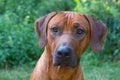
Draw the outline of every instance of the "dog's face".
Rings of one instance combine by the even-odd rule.
[[[48,44],[49,44],[52,51],[53,60],[53,64],[57,66],[60,65],[70,66],[74,67],[78,64],[79,60],[80,57],[83,52],[86,48],[88,44],[90,37],[89,39],[90,33],[90,29],[89,24],[85,18],[81,15],[77,13],[62,12],[57,14],[49,21],[48,26],[47,33],[48,31],[48,38],[47,36]]]
[[[104,38],[107,31],[105,28],[104,24],[100,23],[100,21],[98,26],[98,22],[94,23],[98,28],[100,30],[95,29],[94,31],[91,31],[93,27],[91,20],[90,22],[88,16],[84,15],[74,12],[59,12],[57,13],[53,13],[47,16],[43,17],[43,19],[40,19],[36,21],[36,26],[37,26],[36,30],[38,34],[41,38],[44,41],[42,42],[41,40],[41,45],[45,45],[46,43],[47,48],[49,48],[50,53],[52,56],[53,65],[58,66],[65,66],[76,67],[79,63],[80,58],[82,54],[86,49],[88,45],[89,41],[90,42],[92,47],[95,52],[99,51],[100,46],[101,42]],[[99,25],[102,25],[104,27],[99,28]],[[46,18],[49,16],[49,17],[47,20]],[[97,21],[93,19],[92,21]],[[42,27],[38,26],[40,25],[44,27]],[[97,40],[93,38],[98,38]],[[39,30],[44,29],[41,31]],[[93,37],[92,39],[91,36],[93,36]],[[94,41],[91,40],[93,39]],[[97,37],[96,35],[97,33]],[[94,42],[95,40],[95,44]],[[43,21],[40,21],[41,20]],[[95,31],[96,30],[98,31]],[[92,34],[94,35],[91,35]],[[99,48],[96,48],[97,47]]]

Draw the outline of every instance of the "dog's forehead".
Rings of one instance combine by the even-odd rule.
[[[70,19],[75,18],[73,17],[79,13],[73,12],[66,12],[68,11],[62,13],[66,14],[65,15],[65,17],[70,18]]]
[[[89,26],[88,22],[87,21],[83,15],[79,13],[75,12],[66,11],[64,12],[57,12],[57,13],[50,21],[50,23],[53,23],[49,25],[52,25],[58,23],[63,23],[70,24],[70,25],[75,23],[79,23],[83,26],[85,27]]]

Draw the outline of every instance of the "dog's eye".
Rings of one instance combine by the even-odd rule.
[[[82,34],[83,32],[83,30],[81,29],[77,29],[76,32],[78,34]]]
[[[79,28],[75,30],[75,35],[74,33],[75,37],[80,38],[82,38],[86,33],[84,29]]]
[[[52,31],[57,32],[58,32],[58,27],[54,27],[53,26]]]
[[[74,25],[75,29],[75,33],[79,35],[83,33],[85,31],[81,28],[78,27],[82,26],[78,23],[75,23]]]
[[[56,36],[60,35],[61,31],[60,27],[57,25],[53,25],[50,30],[51,30],[52,34]]]

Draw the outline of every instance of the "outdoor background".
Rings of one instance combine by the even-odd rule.
[[[88,14],[103,22],[107,25],[108,29],[108,32],[107,37],[103,43],[102,46],[101,52],[95,54],[89,47],[82,57],[81,61],[80,62],[82,65],[83,72],[84,74],[85,80],[120,80],[120,0],[0,0],[0,80],[28,80],[31,73],[33,69],[43,50],[38,47],[38,39],[34,30],[34,22],[36,19],[53,11],[74,11],[79,12],[84,14]]]

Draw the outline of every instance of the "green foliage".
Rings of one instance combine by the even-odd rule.
[[[119,55],[120,50],[119,46],[120,48],[120,7],[118,2],[116,0],[116,2],[113,0],[74,0],[76,3],[77,4],[74,10],[85,14],[88,14],[98,19],[103,21],[107,26],[108,27],[108,31],[107,38],[102,47],[102,49],[101,54],[97,54],[101,60],[110,61],[115,61],[120,59],[120,53]],[[87,52],[90,53],[90,52],[91,51]]]
[[[1,17],[0,28],[0,35],[1,33],[0,40],[0,63],[1,67],[7,66],[10,65],[15,65],[22,64],[26,62],[29,62],[34,63],[33,61],[39,57],[41,52],[43,51],[41,50],[39,51],[38,47],[38,43],[35,42],[38,42],[34,31],[33,24],[31,23],[28,24],[26,18],[22,20],[20,24],[20,22],[14,22],[16,21],[15,19],[19,17],[15,14],[8,13],[6,14],[5,15]]]
[[[43,51],[43,49],[40,49],[38,45],[38,39],[34,30],[34,21],[40,16],[42,16],[52,11],[54,11],[71,10],[74,5],[75,5],[73,1],[71,0],[63,0],[65,1],[59,0],[22,0],[0,0],[0,68],[11,67],[15,65],[20,65],[25,63],[34,64],[35,64],[38,59]]]

